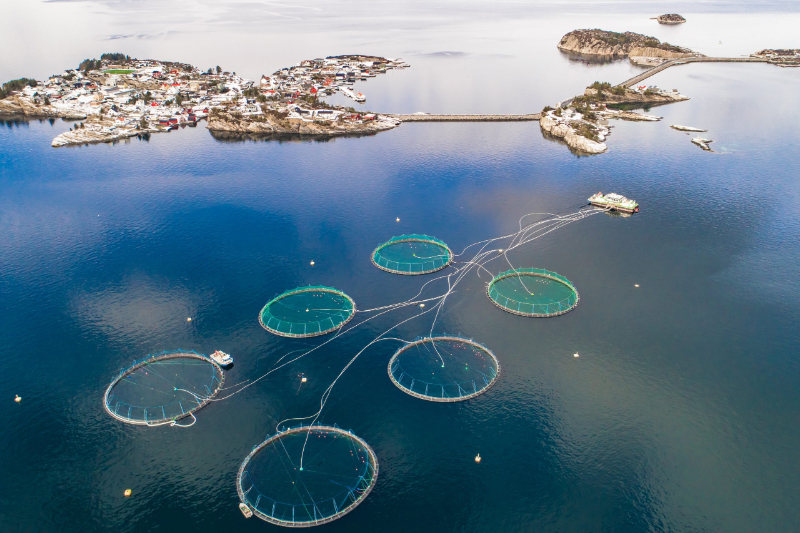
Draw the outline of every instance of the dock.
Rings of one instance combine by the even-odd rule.
[[[537,121],[541,118],[539,113],[533,114],[384,114],[404,122],[506,122],[529,121]]]

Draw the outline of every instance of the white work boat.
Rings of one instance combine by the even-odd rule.
[[[249,518],[253,516],[253,513],[251,509],[244,503],[239,503],[239,508],[240,510],[246,518]]]
[[[218,350],[211,354],[212,360],[222,367],[226,367],[233,364],[233,360],[232,356],[222,351]]]
[[[636,202],[616,193],[611,193],[603,196],[602,192],[599,192],[591,197],[587,200],[594,206],[619,211],[625,213],[634,213],[639,211],[639,206]]]

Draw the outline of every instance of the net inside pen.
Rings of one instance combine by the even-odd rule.
[[[453,261],[453,253],[446,244],[438,239],[424,235],[402,235],[391,239],[376,248],[372,255],[372,262],[379,268],[388,272],[407,275],[418,275],[430,273],[443,269]]]
[[[487,285],[487,295],[495,305],[508,312],[522,316],[541,317],[556,316],[571,311],[579,303],[579,295],[573,284],[566,278],[556,273],[544,269],[528,268],[511,269],[498,275]]]
[[[356,310],[354,301],[343,292],[333,288],[320,286],[308,286],[287,291],[268,302],[259,314],[259,321],[265,329],[280,336],[300,338],[318,336],[337,330],[352,319]]]
[[[361,503],[374,486],[378,473],[378,462],[373,450],[361,439],[352,433],[333,426],[308,426],[289,429],[272,436],[254,449],[243,462],[237,476],[237,489],[240,498],[259,518],[274,524],[293,527],[320,525],[340,518]]]
[[[209,403],[218,393],[224,382],[224,376],[221,368],[208,357],[195,352],[175,351],[166,351],[156,354],[150,355],[120,371],[107,389],[104,398],[105,409],[112,417],[127,423],[142,425],[162,425],[189,416]]]
[[[486,392],[498,379],[500,371],[499,361],[489,349],[475,341],[458,336],[445,336],[420,338],[401,347],[392,357],[388,366],[388,372],[391,380],[399,388],[408,394],[421,399],[438,402],[453,402],[466,400]]]

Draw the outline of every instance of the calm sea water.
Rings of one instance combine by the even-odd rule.
[[[437,236],[458,252],[473,242],[512,232],[525,212],[573,213],[596,191],[615,191],[639,200],[643,211],[630,218],[596,215],[547,235],[510,255],[513,264],[551,269],[573,280],[582,298],[574,312],[553,319],[528,319],[501,312],[485,297],[486,274],[468,276],[449,299],[434,331],[464,334],[490,347],[502,363],[502,375],[491,391],[468,402],[449,405],[424,402],[402,393],[390,382],[385,366],[397,346],[381,342],[365,352],[336,385],[320,420],[353,430],[373,447],[381,463],[377,487],[360,506],[325,531],[800,531],[800,366],[798,354],[800,223],[799,71],[765,65],[717,64],[671,68],[652,79],[661,87],[678,88],[692,100],[650,110],[665,119],[658,123],[615,123],[607,155],[577,158],[562,144],[543,138],[537,124],[411,124],[371,137],[320,142],[221,142],[200,127],[109,146],[51,149],[51,138],[70,127],[67,122],[6,123],[0,130],[0,375],[0,522],[2,531],[278,531],[257,519],[245,520],[236,506],[235,475],[241,461],[284,418],[316,412],[321,395],[349,359],[380,332],[410,315],[404,310],[369,323],[229,399],[201,410],[192,429],[128,427],[108,417],[102,408],[102,394],[114,373],[137,357],[170,348],[229,351],[236,358],[228,383],[256,378],[304,342],[273,337],[258,325],[257,312],[276,292],[308,283],[340,287],[365,310],[415,295],[423,280],[380,272],[368,259],[375,246],[396,234],[418,232]],[[369,109],[397,111],[529,112],[573,94],[596,79],[621,80],[637,70],[625,62],[601,66],[572,62],[554,48],[559,36],[576,27],[594,25],[670,36],[641,14],[593,14],[583,6],[572,17],[549,14],[527,28],[504,12],[481,23],[460,11],[453,25],[409,30],[430,40],[404,44],[401,33],[370,43],[348,33],[335,46],[407,58],[413,68],[364,83]],[[736,5],[696,16],[675,42],[707,52],[755,17],[783,33],[797,15],[764,12],[726,16]],[[703,152],[669,124],[707,127],[715,153]],[[772,45],[769,28],[760,27],[733,55]],[[396,335],[410,339],[431,330],[428,317],[403,324]],[[387,29],[410,24],[408,15],[383,21]],[[300,372],[310,380],[297,392]],[[326,54],[322,49],[288,61]],[[128,39],[131,50],[147,40]]]

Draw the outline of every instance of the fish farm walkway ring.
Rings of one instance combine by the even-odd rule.
[[[254,447],[242,463],[238,471],[236,481],[237,492],[241,502],[248,506],[257,517],[269,523],[286,527],[310,527],[329,523],[347,514],[364,501],[373,488],[377,479],[379,470],[377,457],[372,449],[365,441],[349,431],[343,430],[337,426],[317,425],[295,427],[278,433],[269,437],[262,443]],[[361,474],[354,474],[354,487],[343,484],[340,475],[338,482],[329,480],[343,489],[331,498],[324,501],[315,501],[310,496],[309,488],[313,489],[316,485],[306,485],[296,473],[298,485],[292,484],[295,492],[300,495],[304,491],[311,501],[295,504],[280,502],[262,493],[256,485],[259,480],[253,478],[250,468],[254,459],[260,452],[264,453],[273,445],[288,437],[306,434],[305,442],[310,447],[314,441],[311,437],[314,432],[323,436],[344,437],[348,441],[351,457],[362,460],[364,466]],[[288,463],[282,464],[282,470],[289,472],[289,467],[298,467],[288,455],[286,447],[282,445],[282,450],[287,452]],[[304,443],[303,454],[307,451]],[[313,469],[306,469],[313,474]],[[342,499],[337,504],[337,497]],[[306,461],[311,462],[310,456]]]
[[[371,256],[372,263],[380,269],[391,273],[405,275],[421,275],[431,273],[445,268],[453,262],[453,253],[443,241],[430,236],[413,234],[397,236],[378,246],[373,252]],[[414,248],[418,249],[424,254],[421,256],[416,255]]]
[[[529,268],[516,268],[496,275],[487,286],[486,293],[490,300],[499,308],[510,313],[528,317],[550,317],[565,314],[576,307],[580,299],[579,295],[573,284],[565,277],[545,269]],[[523,277],[538,277],[558,283],[560,287],[567,289],[567,296],[557,301],[540,302],[532,301],[523,301],[502,293],[497,287],[503,280],[516,279],[521,281]]]
[[[330,287],[320,286],[306,286],[286,291],[269,301],[260,312],[258,318],[262,327],[272,333],[283,337],[304,338],[323,335],[339,329],[346,324],[356,315],[356,303],[344,292]]]
[[[396,351],[390,360],[387,368],[390,379],[400,390],[414,397],[432,402],[449,403],[467,400],[482,394],[492,387],[499,377],[501,367],[499,361],[492,351],[476,341],[461,336],[445,334],[431,337],[422,337],[406,344]],[[461,380],[457,379],[446,382],[434,382],[434,378],[428,377],[427,372],[431,367],[426,370],[424,379],[421,372],[412,372],[419,375],[413,376],[408,373],[407,365],[403,365],[399,359],[403,354],[416,347],[422,347],[429,344],[435,347],[436,342],[466,345],[485,355],[484,361],[489,367],[481,371],[479,365],[480,361],[473,359],[473,372],[480,376],[480,388],[474,377],[462,376]],[[466,362],[462,360],[453,362],[447,366],[460,368]],[[442,359],[441,369],[446,367]],[[442,357],[436,348],[437,357]],[[428,350],[429,355],[433,353]]]
[[[114,418],[128,424],[152,426],[171,424],[178,420],[190,416],[208,404],[216,396],[223,385],[225,378],[221,367],[209,357],[193,351],[173,350],[150,355],[121,370],[106,389],[103,404],[106,412]],[[182,400],[176,399],[166,404],[156,405],[132,405],[121,400],[114,392],[115,387],[127,380],[138,371],[166,362],[178,359],[191,359],[207,364],[212,373],[208,383],[198,384],[197,393],[176,387],[179,383],[167,383],[163,391],[154,391],[156,397],[172,392],[183,391],[187,403],[184,407]],[[142,418],[134,417],[133,413],[142,413]],[[171,386],[174,391],[168,391]]]

